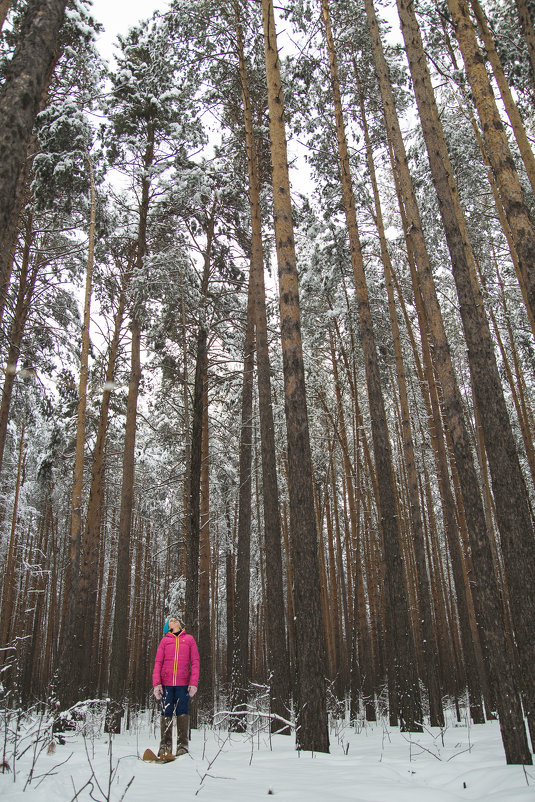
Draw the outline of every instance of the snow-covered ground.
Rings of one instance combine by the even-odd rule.
[[[6,802],[39,802],[79,800],[146,802],[153,800],[186,800],[198,798],[215,802],[255,801],[272,795],[281,800],[330,802],[334,800],[350,800],[354,802],[453,802],[457,800],[479,800],[487,802],[535,802],[535,767],[506,766],[497,722],[468,727],[450,720],[444,731],[429,728],[423,735],[403,734],[385,723],[365,724],[357,729],[338,724],[331,732],[331,754],[297,753],[293,737],[271,736],[265,731],[252,736],[209,728],[193,731],[190,754],[170,764],[160,765],[143,763],[140,758],[146,747],[157,748],[156,731],[147,717],[140,717],[130,732],[114,737],[111,747],[107,736],[94,727],[88,732],[67,733],[65,746],[57,746],[54,754],[48,754],[44,747],[34,763],[34,751],[30,748],[15,763],[15,772],[0,774],[0,798]],[[33,764],[33,780],[27,781]]]

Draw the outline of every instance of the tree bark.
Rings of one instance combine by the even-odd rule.
[[[479,0],[470,0],[485,47],[487,57],[491,63],[494,76],[499,87],[500,93],[515,136],[524,165],[534,194],[535,194],[535,159],[523,121],[517,107],[503,69],[485,13]]]
[[[3,322],[5,310],[17,247],[17,241],[20,227],[24,228],[24,222],[21,218],[21,213],[29,199],[28,179],[30,156],[29,156],[17,186],[15,207],[12,211],[4,236],[0,241],[0,326]]]
[[[208,369],[208,333],[204,317],[206,298],[208,289],[215,225],[215,217],[216,203],[214,202],[206,227],[206,244],[201,285],[201,305],[197,336],[196,361],[192,410],[192,417],[189,480],[189,493],[187,519],[186,548],[186,578],[185,611],[187,630],[198,639],[199,615],[198,607],[199,601],[200,518],[200,497],[202,462],[202,444],[204,384]]]
[[[384,401],[380,380],[376,346],[357,221],[338,77],[338,68],[331,27],[328,0],[321,0],[328,47],[335,110],[341,180],[360,324],[360,331],[364,355],[373,444],[379,495],[379,513],[384,542],[386,575],[384,589],[388,612],[389,628],[386,632],[389,658],[389,685],[395,687],[398,700],[401,730],[422,732],[422,715],[417,674],[415,670],[413,637],[410,624],[401,553],[401,540],[396,507],[393,468]]]
[[[232,669],[232,656],[234,640],[234,592],[235,587],[234,574],[234,560],[232,548],[228,546],[225,559],[225,577],[226,599],[226,663],[225,661],[226,674],[225,678],[228,686],[231,687]],[[229,535],[231,534],[229,529]]]
[[[502,201],[481,133],[473,114],[470,114],[470,120],[474,134],[477,143],[483,160],[487,167],[487,173],[495,204],[498,215],[507,244],[515,272],[522,295],[527,315],[534,338],[535,336],[535,317],[529,301],[528,287],[527,287],[524,275],[522,272],[511,229]]]
[[[202,449],[201,461],[200,538],[199,561],[199,634],[198,643],[199,653],[203,655],[203,679],[198,694],[198,705],[211,719],[214,711],[213,660],[211,641],[210,590],[211,539],[210,534],[210,465],[209,442],[208,378],[205,374],[204,383]]]
[[[42,265],[43,256],[41,248],[33,257],[33,266],[30,268],[32,242],[34,237],[32,216],[29,212],[26,224],[25,239],[20,270],[19,283],[9,340],[9,345],[2,396],[0,407],[0,474],[2,470],[11,402],[17,371],[17,367],[21,352],[21,346],[28,318],[39,271]]]
[[[450,482],[447,450],[439,394],[433,361],[437,348],[429,343],[428,318],[419,283],[412,245],[413,237],[407,236],[407,254],[414,287],[415,301],[420,331],[423,367],[419,363],[419,358],[414,337],[410,335],[428,419],[440,494],[444,531],[452,569],[456,594],[458,615],[464,659],[464,670],[468,692],[471,717],[475,724],[485,723],[481,699],[481,684],[478,673],[470,623],[468,595],[464,580],[463,564],[456,505]],[[409,225],[404,208],[404,195],[395,166],[393,152],[389,151],[395,181],[403,227],[405,231],[414,233],[414,225]],[[452,380],[454,390],[450,393],[460,408],[462,407],[454,375],[450,376],[449,371],[442,370],[443,383]],[[448,421],[452,419],[452,411],[448,405],[444,410]],[[460,436],[457,430],[457,452],[463,453],[459,442]],[[411,324],[405,311],[406,328],[411,332]],[[403,310],[404,305],[400,289],[398,284],[398,297]],[[481,504],[480,513],[484,521],[484,512]],[[397,282],[394,271],[391,276]],[[450,360],[449,369],[453,371]],[[459,427],[462,433],[465,428]]]
[[[474,724],[483,724],[484,720],[481,697],[481,684],[478,672],[474,642],[470,625],[469,600],[469,588],[465,580],[465,573],[463,569],[463,557],[456,514],[456,505],[449,479],[448,460],[445,435],[443,429],[438,390],[434,375],[431,353],[426,330],[422,329],[422,346],[425,376],[427,387],[430,429],[441,499],[443,523],[447,549],[449,553],[454,585],[461,640],[464,658],[464,668],[471,716]]]
[[[3,26],[8,14],[12,4],[12,0],[1,0],[0,5],[0,30],[2,30]]]
[[[87,400],[88,366],[90,343],[90,317],[94,259],[96,214],[96,202],[95,187],[90,155],[86,153],[90,183],[90,212],[88,253],[81,337],[80,368],[76,425],[75,452],[71,506],[71,515],[68,550],[69,560],[66,599],[67,623],[63,634],[62,657],[60,664],[59,692],[65,705],[72,705],[77,699],[80,691],[84,692],[80,684],[90,652],[86,651],[83,636],[83,623],[86,610],[79,605],[79,580],[83,524],[83,478],[85,443],[85,431]]]
[[[479,48],[475,29],[465,0],[447,0],[455,29],[456,37],[462,54],[468,80],[481,125],[487,153],[497,184],[518,258],[520,270],[526,284],[528,299],[532,313],[535,318],[535,226],[531,220],[507,137],[496,103],[482,54]]]
[[[7,68],[5,81],[0,92],[0,242],[4,241],[16,200],[19,177],[24,168],[35,119],[39,110],[44,91],[50,78],[59,34],[63,21],[67,0],[30,0],[23,21],[19,43]]]
[[[231,706],[233,710],[237,709],[244,710],[247,703],[249,689],[251,662],[249,652],[250,626],[250,562],[251,540],[251,495],[253,390],[254,368],[254,306],[253,287],[250,275],[249,283],[247,315],[244,351],[244,368],[243,372],[241,426],[239,462],[238,524],[236,570],[234,630]],[[241,732],[246,730],[246,720],[239,716],[233,727]]]
[[[535,670],[532,637],[526,644],[527,624],[534,630],[533,604],[526,589],[533,584],[533,567],[535,563],[535,546],[526,490],[513,439],[482,300],[477,286],[471,251],[427,66],[418,25],[413,7],[404,0],[398,0],[398,9],[426,146],[453,268],[474,388],[484,430],[498,520],[505,557],[512,548],[516,549],[515,574],[508,573],[512,594],[524,608],[517,624],[519,645],[525,654],[531,654],[531,667],[522,664],[528,670],[529,686],[535,688],[531,675]],[[507,762],[532,764],[526,736],[522,712],[514,682],[512,663],[504,639],[503,623],[492,560],[489,564],[479,563],[479,592],[485,600],[484,608],[489,626],[485,628],[487,655],[492,670],[494,687],[500,689],[496,699]],[[530,698],[528,714],[533,708]],[[519,578],[523,583],[523,590],[518,583]]]
[[[280,74],[274,13],[272,0],[263,0],[262,4],[273,175],[274,217],[280,293],[280,311],[288,456],[288,480],[292,553],[294,572],[294,591],[297,674],[298,747],[305,750],[329,752],[329,741],[325,687],[325,653],[322,632],[317,536],[314,507],[312,468],[300,323],[299,295],[284,117],[284,103]]]
[[[131,324],[131,366],[127,406],[122,478],[121,501],[118,537],[117,564],[115,580],[114,607],[110,664],[109,687],[108,692],[111,700],[107,717],[107,732],[120,733],[120,720],[123,714],[122,704],[127,682],[128,664],[128,631],[131,565],[130,560],[131,550],[130,546],[134,500],[135,454],[137,407],[141,370],[140,354],[141,332],[140,324],[134,314]]]
[[[83,632],[82,641],[85,658],[81,667],[82,675],[82,684],[87,694],[91,696],[96,693],[98,674],[94,661],[93,644],[99,587],[98,576],[102,518],[105,486],[105,451],[108,416],[124,315],[126,298],[124,286],[120,293],[118,306],[115,317],[114,331],[110,347],[95,442],[86,521],[83,534],[78,595],[79,603],[78,620],[83,622]],[[127,270],[127,277],[131,271],[132,263]]]
[[[385,276],[389,311],[396,364],[396,372],[401,410],[402,445],[406,468],[410,513],[411,534],[414,545],[417,568],[417,577],[419,605],[422,626],[424,669],[429,698],[431,726],[444,726],[444,718],[438,672],[438,652],[432,619],[432,604],[427,571],[422,511],[420,504],[417,472],[407,386],[393,286],[391,262],[385,235],[381,205],[370,138],[367,123],[361,86],[359,89],[359,100],[375,206],[376,222],[380,240],[381,255]]]
[[[488,650],[486,655],[489,667],[495,666],[495,676],[502,678],[512,694],[510,668],[507,664],[507,646],[504,639],[503,622],[501,615],[499,593],[495,577],[484,511],[459,389],[453,367],[424,237],[400,127],[372,0],[365,0],[377,74],[381,93],[388,137],[392,143],[395,156],[395,173],[399,181],[402,200],[400,205],[406,236],[415,298],[421,292],[422,304],[417,304],[421,332],[429,331],[432,345],[433,363],[438,375],[443,395],[443,407],[447,426],[452,442],[456,467],[459,474],[471,548],[478,575],[474,579],[472,587],[478,627],[482,635],[491,629],[501,646]],[[452,519],[452,527],[457,525]]]
[[[184,460],[185,466],[183,488],[183,499],[182,548],[178,567],[176,571],[176,577],[187,575],[188,530],[188,513],[190,498],[191,446],[191,442],[188,435],[190,431],[190,402],[188,356],[187,331],[187,321],[186,314],[183,270],[180,274],[181,306],[182,359],[183,371],[183,401],[184,431],[186,432],[184,452]]]
[[[535,25],[532,14],[529,9],[530,0],[515,0],[522,31],[524,37],[527,45],[531,65],[532,77],[532,82],[535,89]]]
[[[130,544],[134,498],[136,429],[138,400],[141,377],[141,327],[137,310],[138,299],[134,297],[132,301],[131,322],[131,364],[126,417],[119,527],[117,553],[117,567],[115,579],[115,598],[110,662],[109,689],[110,702],[106,718],[107,732],[120,732],[120,721],[123,714],[122,703],[127,681],[128,661],[128,650],[127,646],[128,632],[127,624],[129,612],[130,592]],[[143,159],[144,169],[142,174],[135,264],[134,270],[141,271],[147,248],[147,229],[151,182],[150,171],[154,158],[154,129],[150,125]]]
[[[272,403],[271,378],[265,293],[260,196],[260,186],[256,144],[253,126],[253,116],[238,6],[236,5],[236,28],[244,111],[244,121],[249,179],[249,197],[251,213],[251,268],[250,281],[253,287],[256,340],[257,374],[262,464],[262,478],[264,521],[264,536],[266,560],[266,612],[269,625],[266,629],[267,657],[270,680],[270,697],[271,713],[287,719],[290,707],[289,665],[284,622],[284,595],[283,591],[281,533],[274,425]],[[271,730],[289,734],[289,728],[281,729],[280,721],[272,720]]]
[[[0,621],[0,666],[5,665],[9,654],[7,648],[15,620],[13,613],[16,583],[16,565],[17,533],[16,528],[18,513],[18,506],[24,457],[25,433],[25,425],[23,421],[21,428],[19,444],[17,470],[11,527],[7,558],[4,573],[0,610],[2,614]]]

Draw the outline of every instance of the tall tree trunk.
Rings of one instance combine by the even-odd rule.
[[[186,521],[186,580],[185,603],[185,623],[190,633],[198,640],[199,634],[199,582],[200,560],[200,497],[202,462],[202,444],[204,384],[208,371],[208,333],[203,315],[205,310],[201,309],[201,316],[197,333],[196,360],[192,406],[191,440],[189,449],[190,457],[189,475],[187,479],[189,494]],[[197,708],[195,704],[190,713],[190,727],[197,728]],[[205,259],[205,268],[209,261],[208,250]]]
[[[141,327],[134,313],[131,323],[131,365],[127,405],[122,477],[121,500],[118,535],[117,564],[115,579],[114,608],[110,664],[109,687],[108,692],[111,700],[107,717],[107,732],[120,733],[120,720],[123,714],[122,704],[126,687],[129,655],[128,642],[128,632],[131,566],[130,562],[131,550],[130,546],[134,497],[136,428],[139,387],[141,376],[140,346],[141,340]]]
[[[250,566],[251,536],[251,495],[253,390],[254,376],[254,304],[253,287],[250,275],[249,284],[243,372],[241,426],[239,461],[238,523],[235,598],[234,634],[231,703],[232,709],[240,708],[243,713],[247,704],[250,676],[249,640],[250,636]],[[241,731],[246,730],[246,719],[240,718],[234,724],[235,728]]]
[[[108,416],[120,339],[126,302],[124,285],[120,293],[115,319],[114,331],[110,345],[94,450],[86,522],[83,533],[78,594],[79,611],[78,620],[83,622],[82,639],[84,658],[81,668],[82,684],[89,696],[97,692],[97,672],[93,662],[96,655],[93,651],[93,645],[99,586],[98,576],[99,564],[99,555],[102,549],[101,538],[102,517],[104,498],[105,450]],[[127,271],[127,277],[131,270],[131,263]]]
[[[12,211],[4,236],[0,241],[0,326],[3,322],[5,310],[17,247],[17,241],[20,227],[24,228],[23,216],[22,212],[28,201],[30,196],[28,184],[28,177],[32,156],[28,153],[28,159],[17,186],[15,207]],[[35,145],[35,136],[30,146]],[[28,214],[27,221],[32,215]]]
[[[464,491],[464,502],[468,505],[471,537],[479,531],[479,542],[484,546],[487,541],[484,510],[479,491],[466,427],[463,416],[463,406],[452,364],[423,235],[420,219],[391,91],[383,94],[385,113],[389,134],[395,146],[396,157],[390,153],[403,227],[406,233],[407,253],[412,279],[421,336],[425,373],[419,368],[421,388],[429,387],[429,397],[423,392],[431,425],[431,434],[439,484],[445,533],[452,563],[458,606],[471,714],[474,723],[484,723],[480,688],[465,596],[456,507],[450,483],[444,434],[433,366],[438,371],[444,396],[443,401],[446,422],[452,434],[457,467],[466,480],[470,479],[474,484]],[[383,58],[378,58],[381,90],[385,89],[386,63]],[[479,612],[478,621],[482,627],[482,606],[474,584],[476,606]],[[415,361],[419,359],[413,336],[412,338]],[[407,328],[411,331],[410,321],[405,313]],[[491,561],[490,549],[486,549],[487,557]],[[402,302],[401,293],[398,286],[398,296]],[[432,337],[432,348],[427,340]]]
[[[422,714],[419,695],[419,687],[414,661],[414,652],[401,554],[401,541],[396,508],[393,468],[384,400],[380,383],[377,353],[357,221],[338,77],[337,61],[331,27],[328,0],[321,0],[328,47],[335,109],[339,159],[345,211],[356,291],[372,429],[372,436],[379,495],[379,511],[385,551],[385,597],[388,613],[387,639],[389,658],[389,683],[395,688],[398,699],[401,730],[422,732]]]
[[[339,375],[332,332],[330,334],[331,358],[339,422],[332,421],[341,445],[345,468],[349,513],[354,560],[348,559],[348,565],[353,571],[353,589],[351,589],[352,575],[348,569],[348,596],[353,599],[353,632],[351,644],[351,715],[354,719],[358,713],[361,695],[365,706],[366,721],[376,721],[375,702],[374,698],[378,683],[375,660],[373,612],[377,598],[370,570],[369,551],[365,544],[367,523],[369,516],[361,485],[364,480],[361,476],[362,471],[360,459],[357,455],[362,450],[377,500],[378,495],[376,478],[366,437],[362,435],[363,425],[354,373],[351,369],[343,337],[335,317],[333,322],[337,337],[337,346],[343,361],[354,409],[354,454],[351,462],[344,420],[341,392],[342,381]],[[351,354],[356,352],[354,337],[351,329]],[[370,622],[367,612],[366,585],[369,594]],[[333,491],[333,509],[338,517],[336,496]],[[360,509],[363,509],[364,525],[360,519]],[[349,312],[349,300],[346,295],[347,306]]]
[[[234,639],[234,611],[235,607],[234,602],[235,583],[234,578],[234,560],[233,551],[230,545],[227,548],[225,560],[225,577],[226,599],[226,658],[225,667],[226,671],[225,676],[226,682],[229,687],[231,686],[232,672],[232,658]],[[230,528],[228,534],[231,535]]]
[[[210,471],[209,436],[208,379],[205,374],[204,381],[201,480],[200,537],[199,570],[199,632],[198,645],[199,651],[203,656],[203,679],[199,691],[198,705],[211,719],[214,711],[213,664],[211,638],[210,589],[210,569],[211,539],[210,516]]]
[[[530,10],[530,0],[515,0],[522,31],[524,37],[527,45],[531,65],[533,86],[535,89],[535,24],[532,13]]]
[[[324,614],[326,634],[328,638],[332,638],[333,664],[333,670],[331,674],[335,696],[339,700],[344,698],[344,690],[342,686],[341,669],[341,643],[342,637],[340,607],[340,598],[338,593],[337,570],[335,558],[333,524],[330,506],[329,489],[325,488],[325,514],[327,533],[328,559],[328,579],[325,583],[325,588],[327,599],[327,615]],[[330,458],[331,470],[333,469],[332,453]]]
[[[469,0],[477,20],[479,30],[484,43],[487,56],[490,60],[495,78],[510,121],[533,192],[535,195],[535,158],[527,134],[526,130],[504,73],[503,69],[485,13],[479,0]]]
[[[3,584],[0,609],[1,613],[0,626],[0,666],[3,666],[8,659],[14,655],[9,653],[7,648],[15,621],[14,612],[17,561],[16,557],[17,539],[16,527],[18,515],[18,507],[24,458],[25,432],[25,425],[23,421],[21,428],[14,499],[11,527],[6,564],[4,571]]]
[[[109,682],[109,694],[111,701],[108,707],[106,722],[108,732],[120,732],[120,720],[123,714],[122,704],[127,681],[128,661],[128,650],[127,646],[128,630],[126,624],[128,620],[130,596],[130,544],[134,498],[136,429],[138,400],[141,377],[141,325],[138,317],[137,306],[138,300],[134,297],[132,301],[131,322],[131,360],[126,419],[122,474],[121,500],[117,554],[117,567],[115,579],[114,607]],[[150,126],[144,156],[144,170],[141,182],[141,191],[135,265],[134,270],[142,271],[147,246],[147,226],[151,184],[150,171],[154,158],[154,129]]]
[[[437,298],[430,262],[423,235],[423,231],[394,100],[372,0],[365,0],[366,10],[384,111],[387,132],[395,154],[395,173],[398,177],[401,197],[400,210],[403,217],[415,297],[421,292],[422,304],[417,303],[421,333],[429,331],[432,342],[433,363],[439,378],[443,394],[443,408],[462,488],[463,506],[466,516],[472,554],[478,573],[472,584],[478,626],[482,635],[489,631],[501,646],[486,650],[487,664],[492,667],[498,684],[503,679],[504,687],[511,684],[511,672],[507,660],[507,646],[505,642],[498,589],[495,576],[484,511],[459,389],[453,368],[440,308]]]
[[[181,302],[181,317],[183,384],[183,408],[185,440],[184,455],[185,471],[183,487],[183,505],[182,546],[180,560],[176,573],[176,577],[187,575],[188,530],[188,513],[190,497],[191,446],[191,441],[188,436],[190,431],[190,402],[188,356],[187,323],[184,292],[184,278],[182,270],[180,276]]]
[[[185,612],[187,630],[198,638],[199,561],[200,549],[200,491],[202,456],[202,430],[203,380],[206,373],[207,361],[207,332],[204,321],[200,321],[198,329],[196,363],[192,409],[191,455],[191,463],[189,480],[190,486],[190,497],[188,503],[188,521],[187,544]]]
[[[29,213],[26,224],[25,239],[19,277],[19,283],[9,340],[9,346],[0,410],[0,473],[2,469],[11,402],[17,371],[17,367],[21,352],[21,346],[39,272],[43,259],[43,252],[41,248],[34,256],[33,266],[30,268],[32,242],[34,237],[32,215]]]
[[[382,260],[384,271],[396,364],[396,371],[401,408],[403,451],[406,467],[410,512],[411,534],[413,540],[417,565],[417,574],[419,605],[423,634],[423,650],[426,682],[429,695],[430,717],[431,726],[444,726],[444,716],[442,708],[441,691],[438,679],[437,644],[433,628],[431,595],[429,586],[426,561],[422,511],[420,505],[417,473],[405,370],[401,347],[399,326],[393,288],[392,267],[384,229],[382,212],[373,156],[364,105],[362,90],[359,85],[359,100],[371,180],[374,197],[377,227],[379,235]]]
[[[514,340],[512,334],[510,320],[505,309],[506,322],[516,375],[513,374],[509,359],[496,317],[490,306],[488,310],[492,325],[495,339],[498,345],[507,381],[519,423],[521,433],[530,473],[532,483],[535,487],[535,446],[529,424],[526,401],[524,394],[524,386],[523,377]],[[483,277],[478,269],[480,278],[483,285]],[[492,505],[488,504],[489,510]]]
[[[413,7],[404,0],[398,0],[398,9],[425,141],[451,259],[468,351],[471,374],[485,436],[499,526],[505,558],[515,548],[515,575],[508,573],[512,596],[523,608],[516,624],[521,656],[531,654],[531,666],[523,665],[528,671],[529,686],[534,689],[535,656],[532,637],[526,644],[527,626],[532,632],[535,621],[533,603],[527,590],[533,583],[533,567],[535,563],[535,545],[525,485],[513,439],[487,321],[477,283],[472,255],[432,87],[418,25]],[[521,707],[514,683],[512,663],[505,644],[503,626],[492,561],[486,568],[480,563],[479,585],[481,594],[487,597],[485,607],[491,625],[485,632],[489,662],[492,667],[494,687],[500,689],[496,699],[507,762],[532,764]],[[535,712],[530,697],[527,712]]]
[[[0,93],[0,243],[4,239],[16,201],[18,180],[24,167],[34,124],[45,89],[50,79],[59,34],[63,21],[67,0],[30,0],[27,6],[21,30],[19,43],[11,61],[7,67],[5,80]]]
[[[244,120],[249,180],[249,196],[251,212],[252,247],[250,280],[253,288],[256,338],[257,373],[262,465],[262,479],[264,519],[264,534],[266,561],[266,613],[269,624],[266,629],[267,655],[270,680],[270,698],[271,712],[283,718],[288,718],[290,706],[289,664],[284,623],[284,595],[283,591],[281,533],[274,425],[272,403],[271,378],[265,293],[260,196],[260,186],[256,144],[253,126],[253,117],[238,5],[236,5],[237,39],[244,110]],[[281,731],[280,722],[272,720],[272,731]],[[282,729],[283,734],[289,734],[289,729]]]
[[[75,454],[71,503],[71,515],[68,552],[68,584],[66,590],[66,599],[67,621],[63,636],[62,653],[59,670],[59,689],[60,697],[66,706],[72,705],[77,699],[80,692],[85,693],[81,682],[89,655],[83,637],[84,619],[86,611],[79,603],[79,579],[83,523],[83,480],[88,374],[88,364],[90,344],[90,317],[95,244],[96,200],[94,179],[90,155],[86,152],[90,183],[90,215],[88,249],[82,329],[81,334],[80,369],[76,423]]]
[[[329,339],[336,401],[338,424],[334,427],[340,441],[344,470],[344,479],[343,486],[345,490],[344,497],[347,505],[346,524],[346,543],[356,544],[358,538],[357,507],[354,482],[354,470],[350,456],[345,417],[339,378],[337,361],[332,330],[329,328]],[[338,576],[341,587],[341,596],[345,627],[346,638],[352,630],[348,600],[348,596],[341,552],[339,517],[337,513],[337,501],[335,487],[334,463],[331,456],[331,468],[333,507],[335,520],[334,529],[336,544],[336,561],[338,569]],[[340,658],[342,662],[339,680],[338,698],[342,698],[347,688],[349,677],[349,667],[347,661],[347,645],[342,639],[341,629],[341,651]],[[350,577],[352,569],[351,558],[349,558],[347,570]],[[329,499],[326,495],[326,504]]]
[[[185,621],[189,632],[198,639],[199,615],[198,607],[199,601],[200,518],[200,497],[202,462],[202,444],[204,385],[208,369],[208,332],[205,317],[205,305],[208,288],[215,227],[216,201],[214,203],[207,224],[203,271],[201,283],[201,305],[197,336],[196,359],[192,412],[189,482],[189,493],[187,519],[186,548],[187,552],[186,565]]]
[[[519,417],[523,417],[525,421],[525,431],[524,440],[530,466],[533,465],[531,471],[533,483],[535,487],[535,446],[533,442],[532,433],[534,429],[533,412],[528,398],[526,381],[523,369],[520,363],[518,349],[513,332],[513,327],[505,292],[503,280],[498,265],[496,254],[494,254],[494,263],[500,289],[500,293],[506,328],[508,335],[510,349],[512,354],[519,399]],[[511,389],[515,383],[512,378],[511,383]]]
[[[457,610],[464,660],[464,666],[471,718],[475,724],[485,723],[481,700],[481,684],[477,669],[476,653],[470,625],[468,590],[464,580],[463,559],[456,513],[455,501],[450,483],[445,436],[443,429],[438,390],[435,379],[427,333],[424,327],[422,333],[422,347],[425,377],[428,397],[427,402],[430,431],[440,492],[444,531],[451,564],[457,605]],[[419,299],[416,305],[421,306]]]
[[[288,456],[288,481],[290,505],[292,554],[294,571],[294,589],[297,678],[298,744],[301,749],[328,752],[329,742],[325,687],[325,654],[322,632],[317,536],[314,508],[312,469],[300,324],[299,296],[284,116],[284,104],[280,73],[274,13],[272,0],[263,0],[262,4],[273,175],[274,216],[280,295],[280,311]]]
[[[529,299],[528,289],[521,268],[510,225],[504,209],[502,201],[481,133],[480,129],[473,115],[474,114],[470,114],[470,120],[476,141],[478,145],[483,161],[487,166],[487,174],[501,226],[507,243],[515,272],[522,295],[525,307],[533,335],[535,337],[535,317]]]
[[[479,117],[487,153],[497,184],[518,258],[521,274],[526,284],[529,304],[535,317],[535,227],[530,216],[503,124],[498,110],[482,53],[479,48],[476,31],[470,17],[469,10],[465,0],[447,0],[455,29],[456,37],[462,54],[468,80],[472,91],[472,95]]]
[[[110,531],[112,535],[110,539],[106,594],[104,605],[100,635],[99,662],[98,686],[100,695],[105,695],[108,691],[109,665],[109,646],[113,624],[112,615],[113,601],[115,586],[115,581],[117,566],[117,539],[113,535],[116,529],[116,518],[115,509],[113,509],[110,524]]]

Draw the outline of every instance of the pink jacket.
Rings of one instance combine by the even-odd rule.
[[[166,633],[160,642],[156,654],[153,675],[153,687],[158,685],[173,686],[179,686],[198,685],[199,673],[199,655],[197,646],[194,638],[183,630],[177,636],[170,632]]]

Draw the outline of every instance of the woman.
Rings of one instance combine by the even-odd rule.
[[[176,756],[188,753],[189,719],[189,701],[197,692],[199,673],[199,653],[194,637],[187,634],[181,619],[175,616],[171,616],[166,619],[163,630],[164,635],[157,649],[153,673],[153,692],[156,699],[162,702],[161,729],[161,739],[158,758],[172,759],[172,722],[175,714],[177,722],[177,745]]]

